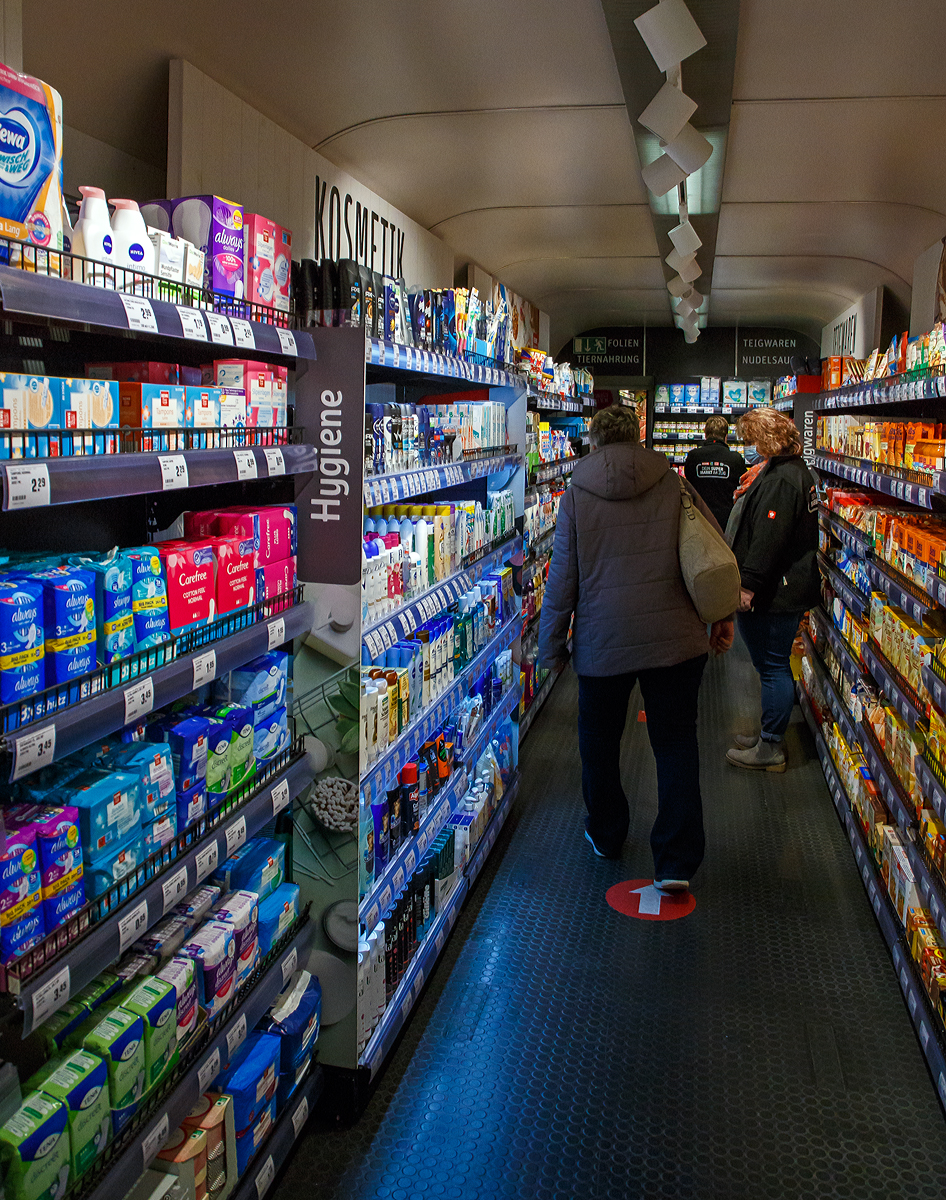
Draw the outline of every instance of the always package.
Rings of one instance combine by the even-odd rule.
[[[235,990],[236,966],[236,946],[233,928],[220,922],[212,921],[202,926],[183,947],[181,953],[195,960],[199,1000],[209,1017],[215,1016],[230,1000]]]
[[[177,955],[158,972],[157,978],[171,984],[175,989],[177,999],[176,1008],[177,1040],[179,1044],[189,1035],[196,1026],[198,1005],[198,990],[195,959],[182,955]]]

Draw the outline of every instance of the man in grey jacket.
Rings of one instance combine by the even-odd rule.
[[[639,424],[633,410],[614,405],[597,413],[590,425],[591,454],[577,465],[560,507],[540,626],[539,659],[546,666],[562,670],[569,659],[567,641],[573,614],[572,661],[579,678],[579,737],[583,793],[587,811],[585,835],[599,857],[618,858],[629,828],[629,809],[620,776],[620,747],[631,691],[640,681],[658,776],[658,814],[651,833],[655,883],[667,890],[685,890],[703,858],[705,845],[699,777],[697,726],[698,693],[709,647],[722,654],[733,644],[733,619],[715,623],[709,636],[688,595],[679,566],[678,547],[681,483],[664,455],[639,446]],[[710,510],[690,487],[696,507],[716,526]]]

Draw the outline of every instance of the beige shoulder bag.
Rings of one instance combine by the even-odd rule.
[[[680,477],[681,499],[678,539],[679,562],[686,588],[701,620],[709,624],[733,615],[738,608],[740,596],[740,572],[734,555],[725,541],[694,504],[684,481]]]

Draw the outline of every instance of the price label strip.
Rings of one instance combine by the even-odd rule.
[[[188,890],[188,873],[185,865],[171,877],[163,882],[162,887],[164,905],[163,906],[163,915],[166,915],[169,909],[175,906]]]
[[[187,462],[183,455],[159,455],[158,460],[162,476],[162,490],[169,490],[186,489],[189,485]]]
[[[152,711],[154,706],[154,688],[153,677],[149,676],[124,690],[124,724],[128,725],[134,723],[142,716],[146,715]]]
[[[208,336],[202,313],[198,310],[178,305],[176,308],[181,322],[183,337],[188,340],[206,341]]]
[[[262,1167],[256,1177],[255,1182],[258,1200],[261,1200],[271,1185],[275,1176],[275,1168],[273,1159],[271,1155],[268,1155]]]
[[[288,807],[290,802],[289,787],[288,779],[283,779],[272,788],[273,814],[274,817]]]
[[[124,952],[127,947],[137,940],[140,934],[148,928],[148,907],[147,900],[143,900],[131,912],[119,919],[120,954]]]
[[[220,1072],[221,1068],[221,1058],[219,1045],[198,1070],[198,1077],[199,1091],[202,1093],[206,1091]]]
[[[196,873],[195,883],[198,885],[216,869],[218,864],[218,844],[215,838],[212,844],[197,853],[195,861]]]
[[[56,737],[56,726],[52,724],[18,737],[14,744],[14,759],[13,780],[15,781],[53,762],[55,753]]]
[[[228,1058],[232,1058],[234,1053],[245,1040],[247,1035],[247,1021],[245,1013],[241,1013],[240,1017],[236,1024],[227,1034],[227,1044]]]
[[[152,306],[149,300],[120,294],[120,298],[124,309],[130,330],[155,334],[159,332],[156,317]]]
[[[284,643],[286,639],[285,630],[285,619],[281,617],[270,622],[268,626],[268,650],[272,651]]]
[[[227,856],[230,857],[245,843],[247,834],[245,817],[241,816],[227,828],[226,833]]]
[[[142,1141],[143,1163],[146,1169],[148,1166],[167,1141],[169,1133],[169,1114],[165,1112],[158,1124]]]
[[[282,449],[277,447],[264,449],[264,453],[266,460],[269,477],[285,475],[286,471],[285,461]]]
[[[285,986],[289,979],[297,968],[298,957],[295,945],[283,961],[281,970],[283,985]]]
[[[252,450],[244,449],[234,449],[233,454],[237,469],[238,481],[258,479],[258,472],[256,459]]]
[[[32,1025],[34,1029],[65,1004],[70,995],[70,969],[67,964],[50,980],[44,985],[36,990],[32,996]]]
[[[210,328],[211,338],[214,343],[233,346],[234,342],[233,331],[229,321],[226,316],[214,313],[206,312],[205,317]]]
[[[308,1119],[309,1113],[307,1098],[305,1096],[292,1115],[292,1121],[295,1138],[298,1138]]]
[[[277,333],[279,340],[282,353],[296,357],[298,354],[297,344],[293,331],[277,328]]]
[[[48,466],[44,464],[5,465],[6,493],[6,511],[13,511],[49,505],[51,492]]]
[[[194,657],[193,662],[193,690],[213,681],[216,676],[216,651],[212,649]]]
[[[230,324],[234,333],[236,346],[243,349],[256,350],[256,345],[255,333],[249,321],[240,318],[230,317]]]

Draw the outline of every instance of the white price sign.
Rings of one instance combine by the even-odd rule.
[[[272,788],[273,813],[274,817],[287,808],[290,802],[289,784],[287,779],[283,779]]]
[[[215,838],[213,843],[197,853],[195,862],[196,872],[195,883],[198,885],[216,869],[218,864],[218,844]]]
[[[187,892],[188,888],[188,874],[186,865],[163,883],[162,887],[163,897],[163,914],[167,913],[170,908],[174,907]]]
[[[166,1111],[157,1125],[142,1141],[143,1164],[145,1169],[167,1142],[169,1132],[169,1115]]]
[[[255,1182],[258,1200],[261,1200],[271,1185],[275,1176],[275,1168],[273,1158],[269,1155],[263,1165],[256,1177]]]
[[[244,349],[256,350],[256,341],[253,329],[249,321],[239,318],[231,317],[230,322],[235,338],[236,347]]]
[[[212,649],[194,657],[193,662],[193,688],[196,689],[213,681],[216,676],[216,651]]]
[[[14,761],[13,780],[16,781],[28,774],[50,764],[54,758],[56,739],[56,726],[52,724],[18,737],[14,744]]]
[[[183,306],[176,306],[181,323],[184,339],[206,341],[207,337],[206,328],[203,317],[200,311]]]
[[[6,510],[11,511],[35,507],[48,506],[50,502],[50,482],[47,464],[27,464],[5,466],[6,488]]]
[[[212,1053],[199,1069],[198,1074],[199,1089],[201,1093],[205,1092],[220,1072],[221,1066],[220,1048],[216,1047]]]
[[[227,828],[226,833],[227,856],[230,857],[245,843],[247,835],[245,816],[241,816]]]
[[[444,934],[441,932],[436,935],[435,942],[436,950],[438,955],[442,952],[445,942]]]
[[[226,316],[219,314],[207,312],[205,316],[210,329],[212,342],[218,344],[234,346],[234,341],[232,328]]]
[[[131,912],[119,919],[120,953],[123,953],[126,948],[137,939],[142,932],[148,928],[148,907],[147,900],[143,900]]]
[[[183,455],[159,455],[158,459],[162,477],[162,490],[186,489],[189,485],[187,462]]]
[[[32,1000],[32,1025],[34,1029],[61,1007],[70,997],[70,969],[67,964],[48,982],[33,993]]]
[[[411,850],[406,857],[404,867],[408,876],[412,875],[416,866],[416,855],[414,850]]]
[[[288,355],[297,356],[298,351],[295,337],[293,331],[278,328],[277,332],[282,352]]]
[[[258,478],[257,462],[254,454],[252,450],[244,449],[234,449],[233,454],[236,464],[238,479],[240,481]]]
[[[309,1113],[307,1098],[303,1097],[301,1102],[296,1109],[292,1116],[292,1121],[294,1132],[294,1136],[298,1138],[302,1129],[305,1125],[308,1119]]]
[[[128,296],[121,293],[120,298],[125,311],[129,329],[136,331],[151,333],[159,333],[156,317],[152,306],[149,300]]]
[[[285,475],[286,471],[284,455],[281,448],[264,448],[264,453],[266,460],[269,477]]]
[[[139,680],[132,686],[124,689],[124,724],[128,725],[134,723],[141,717],[151,712],[154,706],[154,690],[153,677],[149,676],[144,679]]]
[[[399,893],[403,888],[405,880],[404,869],[400,867],[394,874],[392,884],[395,894]]]
[[[232,1058],[234,1053],[245,1040],[247,1035],[247,1021],[245,1012],[241,1014],[235,1026],[227,1033],[227,1044],[228,1058]]]
[[[283,985],[285,985],[297,967],[298,959],[297,950],[295,945],[283,961],[281,970]]]
[[[268,626],[268,650],[272,651],[284,643],[286,639],[285,630],[285,619],[281,617],[270,622]]]

